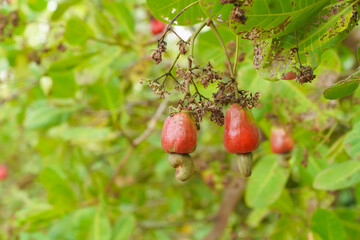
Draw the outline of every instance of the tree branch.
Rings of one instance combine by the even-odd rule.
[[[246,183],[245,179],[240,177],[235,176],[232,180],[228,187],[225,190],[221,204],[215,218],[215,223],[212,229],[204,239],[205,240],[215,240],[220,239],[227,225],[228,220],[235,207],[243,193],[245,189]]]
[[[106,192],[109,192],[114,183],[117,176],[132,154],[137,146],[148,137],[152,133],[155,128],[157,122],[166,108],[168,103],[168,100],[164,100],[159,106],[158,108],[149,122],[146,130],[138,137],[133,141],[132,142],[132,146],[131,144],[130,148],[124,156],[120,161],[115,171],[106,188]]]
[[[197,2],[194,2],[187,6],[178,13],[172,20],[168,25],[165,31],[160,38],[158,42],[160,42],[164,39],[166,34],[167,34],[167,32],[171,30],[171,27],[172,25],[179,16],[185,11],[194,5],[198,4],[199,2],[200,1],[195,1]]]
[[[132,46],[121,42],[117,42],[116,40],[116,42],[107,40],[108,39],[100,39],[95,37],[91,37],[87,39],[95,41],[101,43],[103,43],[108,45],[112,45],[126,48],[132,48]]]
[[[187,219],[176,221],[170,222],[172,221],[163,221],[159,222],[149,221],[144,221],[139,223],[139,226],[143,228],[150,229],[156,228],[156,229],[160,228],[175,227],[179,227],[188,224],[202,222],[208,222],[214,219],[214,216],[208,216],[208,217],[201,219]]]
[[[214,23],[211,21],[209,25],[211,29],[212,29],[219,41],[226,57],[226,58],[228,65],[229,71],[231,75],[232,78],[235,78],[233,70],[232,65],[230,58],[230,56],[226,48],[225,44],[220,35]]]
[[[234,76],[238,75],[237,74],[237,66],[239,55],[238,57],[239,53],[239,37],[240,36],[236,35],[236,46],[235,57],[233,69]]]
[[[0,99],[0,105],[2,105],[8,102],[16,99],[21,96],[21,95],[25,93],[33,88],[39,84],[36,82],[35,82],[31,83],[31,84],[27,86],[22,89],[21,89],[16,93],[15,93],[10,96],[6,98]]]
[[[236,67],[236,65],[234,65],[234,69],[233,69],[229,54],[223,40],[222,39],[213,21],[211,21],[209,25],[211,29],[212,29],[219,41],[223,49],[224,53],[225,54],[229,70],[233,83],[232,83],[236,91],[235,90],[235,95],[237,99],[239,99],[239,95],[238,88],[236,80],[236,72],[234,72]],[[236,59],[239,56],[235,56]]]
[[[164,100],[159,106],[158,108],[149,122],[146,130],[138,137],[133,141],[133,144],[136,146],[140,144],[143,141],[151,134],[155,127],[158,120],[161,116],[162,114],[165,110],[168,104],[168,100]]]

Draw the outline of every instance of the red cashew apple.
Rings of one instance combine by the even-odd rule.
[[[160,33],[163,32],[166,26],[166,24],[160,21],[155,18],[152,18],[150,24],[152,33],[155,35]]]
[[[187,112],[183,111],[167,118],[164,123],[161,135],[161,144],[163,148],[166,152],[170,153],[169,158],[169,164],[176,169],[175,175],[177,179],[181,181],[185,181],[190,178],[194,171],[194,164],[192,159],[189,154],[190,153],[195,151],[197,143],[197,129],[193,117]]]
[[[272,129],[271,133],[271,137],[270,139],[272,152],[278,154],[291,152],[294,146],[294,142],[291,135],[283,128],[281,127],[276,127]]]
[[[235,153],[236,157],[235,160],[238,166],[241,175],[247,177],[251,175],[252,163],[252,152],[258,148],[260,143],[259,130],[256,124],[253,116],[250,110],[242,108],[238,104],[234,104],[225,112],[225,123],[223,137],[223,142],[226,149],[229,153]]]
[[[6,179],[8,174],[8,170],[6,166],[4,165],[0,165],[0,180],[2,180]]]
[[[281,127],[273,127],[271,131],[270,144],[271,142],[271,149],[273,153],[279,154],[279,164],[284,167],[288,167],[289,165],[288,161],[290,157],[290,154],[289,154],[292,150],[294,146],[294,142],[292,137],[291,135],[285,128]]]
[[[292,80],[296,79],[296,73],[292,71],[288,71],[290,72],[285,73],[283,77],[280,79],[285,80]]]
[[[181,153],[181,154],[194,152],[196,148],[197,140],[197,131],[194,119],[187,112],[183,111],[183,112],[178,113],[171,117],[170,116],[165,120],[162,131],[161,136],[161,144],[164,150],[169,153]]]

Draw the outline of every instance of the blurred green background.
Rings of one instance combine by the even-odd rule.
[[[159,35],[154,36],[150,29],[151,15],[144,0],[123,1],[99,0],[13,0],[0,2],[0,162],[8,167],[8,178],[0,182],[0,239],[40,240],[47,239],[75,240],[168,239],[203,239],[213,228],[222,201],[226,203],[226,190],[237,173],[233,165],[233,156],[225,151],[222,142],[222,128],[204,118],[198,133],[198,148],[192,155],[196,164],[196,173],[187,183],[179,183],[174,177],[174,169],[169,166],[166,153],[161,149],[160,138],[162,123],[169,113],[168,106],[175,106],[180,95],[168,88],[173,94],[165,101],[158,98],[145,83],[140,85],[140,79],[152,79],[166,73],[177,53],[176,36],[167,36],[168,49],[161,64],[157,65],[150,59]],[[293,81],[270,82],[261,78],[253,67],[252,41],[241,40],[240,50],[245,59],[239,64],[239,88],[260,93],[260,105],[252,111],[263,134],[261,146],[254,154],[255,168],[231,214],[222,239],[360,239],[360,90],[345,98],[330,101],[322,97],[323,90],[356,70],[358,64],[356,52],[360,33],[357,26],[346,40],[338,46],[324,52],[320,66],[314,71],[318,78],[311,84],[302,86]],[[271,125],[270,114],[277,115],[282,122],[291,124],[296,145],[290,161],[291,167],[285,170],[278,165],[276,155],[271,153],[269,140]],[[225,57],[214,34],[206,28],[198,37],[194,58],[204,66],[209,60],[218,71],[225,71]],[[223,39],[230,46],[235,37],[229,29],[218,27]],[[185,40],[194,30],[193,26],[174,28]],[[205,89],[199,87],[206,97],[217,90],[215,84]],[[180,66],[187,63],[184,56],[179,62]]]

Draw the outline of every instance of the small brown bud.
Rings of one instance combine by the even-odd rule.
[[[181,40],[176,44],[179,45],[179,49],[180,53],[184,55],[185,54],[187,53],[187,49],[186,47],[187,43],[185,41]]]
[[[162,62],[162,53],[160,51],[156,50],[152,53],[152,56],[151,56],[153,60],[154,60],[156,64],[158,64]]]

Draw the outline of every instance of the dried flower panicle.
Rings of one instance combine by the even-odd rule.
[[[65,50],[67,49],[65,45],[61,43],[60,42],[57,46],[57,50],[61,52],[67,51]]]
[[[11,24],[15,27],[19,25],[19,15],[17,10],[10,12],[10,14],[9,15]]]
[[[215,122],[217,125],[222,126],[224,123],[224,114],[222,110],[222,106],[218,106],[214,105],[210,108],[211,113],[210,117],[210,121]]]
[[[181,40],[176,44],[179,45],[179,50],[181,54],[185,55],[187,52],[187,45],[188,43],[182,40]]]
[[[235,102],[237,103],[244,108],[250,109],[254,108],[257,104],[259,99],[259,92],[252,93],[248,93],[248,91],[244,91],[244,90],[239,92],[241,93],[239,99],[238,98]]]
[[[313,70],[311,66],[300,66],[300,69],[297,75],[296,80],[301,84],[307,83],[311,83],[314,78],[315,80],[316,75],[313,74]]]
[[[11,38],[14,30],[19,24],[20,19],[19,14],[17,10],[15,10],[8,13],[0,13],[0,41],[3,41],[7,38]]]
[[[210,62],[204,67],[197,66],[191,69],[185,69],[180,67],[176,70],[177,76],[182,78],[186,80],[192,81],[194,79],[198,79],[198,83],[199,81],[204,87],[205,88],[210,84],[211,84],[219,80],[222,80],[222,74],[221,74],[214,69]]]
[[[166,48],[167,43],[164,41],[162,41],[158,43],[158,48],[155,50],[154,51],[151,56],[153,60],[154,60],[156,64],[158,64],[162,62],[162,54],[166,52],[167,46]]]
[[[27,56],[27,57],[30,62],[35,62],[38,66],[41,62],[41,58],[37,52],[35,51],[30,52]]]
[[[235,98],[235,92],[236,90],[231,83],[232,82],[218,82],[218,87],[217,85],[218,91],[215,93],[213,93],[214,103],[217,104],[223,105],[227,105],[233,102]]]
[[[202,69],[202,73],[200,79],[201,83],[204,87],[205,88],[210,84],[211,84],[218,80],[222,80],[222,76],[216,71],[214,69],[210,62],[208,62],[208,64]]]
[[[4,32],[5,27],[7,26],[8,20],[6,16],[7,15],[0,14],[0,34],[2,35]]]
[[[165,90],[164,84],[161,84],[156,81],[148,81],[148,87],[149,85],[152,89],[153,93],[157,95],[161,98],[164,99],[166,94],[169,94],[169,92]],[[141,80],[140,82],[142,85],[143,81],[142,83],[143,80]]]
[[[250,93],[249,95],[248,91],[243,90],[238,92],[239,98],[236,98],[236,91],[237,91],[231,81],[226,83],[222,82],[218,82],[218,91],[215,93],[213,93],[214,103],[217,104],[222,105],[226,105],[234,103],[237,103],[244,108],[250,109],[254,108],[257,104],[259,99],[259,91],[254,94]]]

